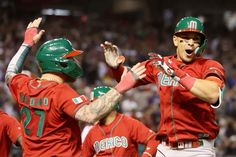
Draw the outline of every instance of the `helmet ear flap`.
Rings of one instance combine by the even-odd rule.
[[[204,39],[200,46],[197,48],[196,48],[194,52],[196,56],[201,56],[203,53],[205,49],[207,43],[207,39]]]
[[[59,62],[59,64],[62,68],[66,68],[68,65],[68,63],[64,62]]]

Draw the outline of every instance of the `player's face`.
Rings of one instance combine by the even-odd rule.
[[[196,56],[194,52],[195,49],[200,46],[201,38],[201,37],[198,33],[190,32],[186,32],[184,33],[183,33],[176,35],[173,36],[174,45],[177,47],[176,51],[177,55],[177,59],[183,62],[184,62],[188,63],[193,61]]]

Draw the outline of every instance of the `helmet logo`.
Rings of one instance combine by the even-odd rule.
[[[190,21],[188,24],[188,28],[193,29],[197,29],[197,22],[195,21]]]
[[[105,92],[99,91],[98,90],[98,94],[102,96],[103,94],[104,96]]]

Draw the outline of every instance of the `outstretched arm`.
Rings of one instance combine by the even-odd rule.
[[[5,76],[5,80],[7,83],[8,84],[13,76],[21,72],[23,65],[24,62],[32,46],[37,43],[45,31],[44,30],[38,31],[39,24],[41,23],[42,19],[43,18],[38,18],[33,21],[29,23],[25,32],[24,38],[24,42],[23,43],[17,52],[13,57],[10,62],[7,68],[6,74]]]
[[[105,60],[107,65],[111,68],[113,75],[117,82],[119,82],[121,79],[122,74],[125,68],[126,67],[122,65],[125,61],[125,57],[121,55],[121,52],[119,48],[115,45],[110,42],[106,41],[100,46],[103,48]]]
[[[121,94],[123,94],[134,86],[137,80],[141,79],[146,76],[145,74],[145,70],[146,70],[144,66],[140,66],[140,62],[134,66],[132,68],[128,73],[125,69],[123,77],[122,75],[122,80],[112,89],[107,93],[97,99],[89,104],[90,105],[85,105],[79,109],[75,115],[76,120],[81,120],[86,122],[93,123],[97,121],[102,118],[114,109],[115,105],[119,102],[122,96]]]

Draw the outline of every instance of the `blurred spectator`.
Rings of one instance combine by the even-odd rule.
[[[125,64],[128,66],[143,60],[147,59],[147,52],[161,52],[162,55],[168,55],[174,52],[173,47],[168,44],[171,39],[168,32],[175,23],[178,17],[182,17],[184,13],[177,13],[172,10],[167,8],[162,13],[160,19],[154,19],[150,22],[145,22],[141,20],[127,20],[127,17],[122,18],[116,17],[109,20],[109,15],[102,17],[93,14],[89,14],[82,18],[74,17],[44,16],[45,22],[43,26],[47,31],[43,42],[50,39],[60,37],[65,37],[71,40],[76,47],[81,47],[84,52],[83,57],[83,65],[85,70],[85,77],[79,79],[74,83],[74,87],[78,90],[85,89],[77,92],[88,96],[91,90],[88,86],[93,87],[103,84],[111,86],[116,82],[109,75],[109,70],[104,62],[104,58],[99,45],[106,40],[111,41],[120,46],[122,53],[127,56]],[[226,69],[226,85],[225,96],[223,104],[217,111],[217,115],[219,122],[224,121],[225,126],[221,130],[223,135],[217,139],[217,146],[218,154],[224,157],[227,155],[236,156],[234,143],[236,133],[232,131],[230,136],[226,137],[224,129],[229,133],[230,127],[236,124],[227,125],[232,122],[233,117],[235,122],[236,104],[236,30],[236,13],[232,11],[220,16],[218,14],[210,15],[201,15],[209,25],[207,33],[209,45],[205,54],[209,57],[220,61]],[[26,24],[29,20],[23,15],[12,15],[9,10],[2,10],[0,16],[1,21],[0,30],[1,35],[0,38],[0,108],[12,115],[18,117],[19,115],[17,109],[12,107],[14,102],[10,98],[8,89],[5,87],[4,78],[6,67],[12,57],[16,51],[20,44]],[[149,127],[155,130],[159,122],[159,106],[152,104],[158,104],[159,98],[152,90],[156,88],[154,84],[152,86],[133,89],[130,94],[127,94],[121,103],[122,110],[130,115],[139,119]],[[25,69],[33,71],[37,78],[38,71],[35,65],[34,57],[33,53],[37,47],[29,55],[26,64]],[[214,25],[216,22],[223,25]],[[228,143],[220,145],[218,143]]]

